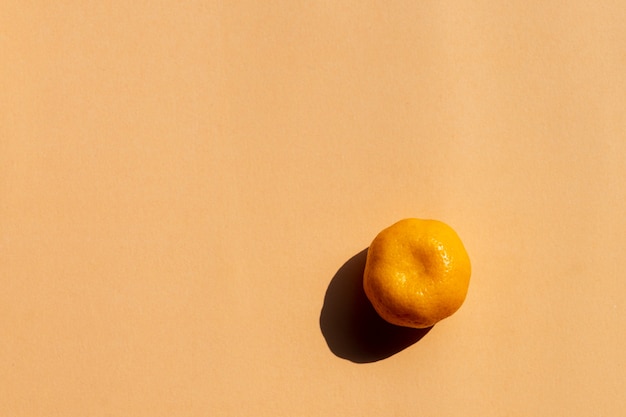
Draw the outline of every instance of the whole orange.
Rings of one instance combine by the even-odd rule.
[[[382,318],[395,325],[417,328],[430,327],[439,321],[450,316],[458,310],[465,300],[470,282],[471,268],[469,257],[464,246],[456,232],[445,223],[435,220],[427,220],[410,218],[402,220],[381,231],[374,239],[368,250],[363,282],[365,293],[375,309]]]

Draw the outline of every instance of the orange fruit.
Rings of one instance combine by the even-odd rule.
[[[411,219],[402,220],[381,231],[372,242],[368,250],[363,280],[363,285],[366,295],[379,315],[388,322],[396,325],[417,328],[427,328],[456,312],[465,300],[470,280],[471,268],[469,257],[462,242],[454,230],[445,223],[435,220]]]

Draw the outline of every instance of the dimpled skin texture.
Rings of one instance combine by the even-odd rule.
[[[382,318],[395,325],[417,328],[428,328],[457,311],[465,300],[470,280],[471,268],[469,257],[462,242],[454,230],[446,224],[436,220],[404,219],[381,231],[374,239],[368,250],[363,282],[365,293],[375,309]]]

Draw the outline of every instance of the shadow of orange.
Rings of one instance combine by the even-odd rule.
[[[418,341],[428,333],[432,327],[424,329],[416,329],[392,325],[381,318],[373,308],[364,291],[362,283],[368,249],[364,249],[350,259],[340,268],[332,279],[327,290],[320,316],[320,327],[323,335],[330,349],[336,356],[358,363],[374,362],[391,356],[403,350]]]

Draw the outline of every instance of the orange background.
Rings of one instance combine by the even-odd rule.
[[[626,9],[623,2],[487,1],[418,2],[172,1],[7,1],[0,8],[0,416],[385,416],[621,415],[626,407],[626,215]],[[407,347],[396,343],[382,358],[369,354],[386,341],[356,339],[349,325],[369,313],[356,294],[361,252],[381,229],[404,217],[436,218],[451,224],[463,239],[473,263],[472,283],[464,307]]]

